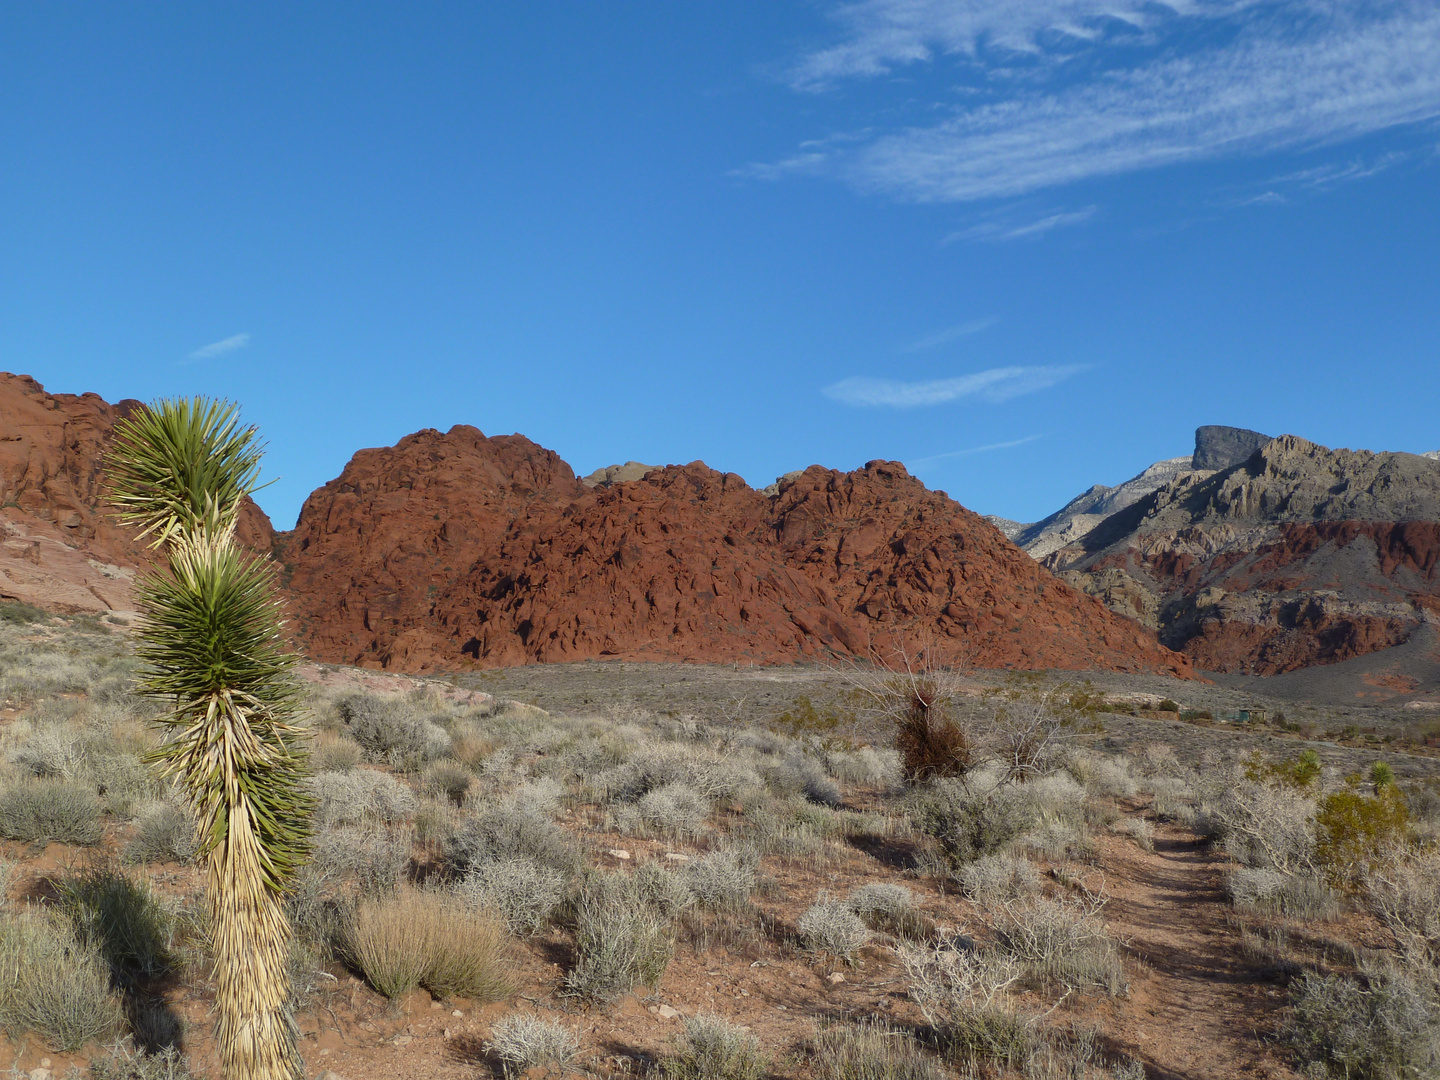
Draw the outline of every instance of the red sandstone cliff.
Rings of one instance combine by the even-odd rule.
[[[0,598],[24,601],[52,610],[95,613],[131,609],[131,586],[136,568],[149,565],[154,557],[132,539],[129,531],[118,525],[103,500],[101,461],[117,420],[141,403],[127,400],[112,406],[95,394],[50,394],[32,377],[0,372],[0,591]],[[253,549],[269,551],[275,538],[268,518],[251,502],[241,516],[240,537]]]

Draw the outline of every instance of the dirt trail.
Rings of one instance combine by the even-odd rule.
[[[1154,1080],[1224,1080],[1236,1077],[1296,1077],[1287,1065],[1283,1049],[1275,1045],[1275,1030],[1287,1001],[1284,988],[1265,980],[1241,950],[1241,933],[1222,888],[1227,860],[1184,829],[1158,824],[1154,831],[1155,853],[1147,853],[1123,837],[1105,837],[1102,858],[1110,901],[1104,912],[1112,934],[1123,943],[1132,990],[1105,1027],[1115,1049],[1141,1059]]]

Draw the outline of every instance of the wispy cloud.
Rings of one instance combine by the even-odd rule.
[[[914,352],[928,350],[962,338],[977,334],[994,325],[999,320],[994,317],[987,317],[967,321],[947,328],[921,338],[902,347],[902,352]]]
[[[840,44],[808,54],[792,71],[792,85],[801,90],[823,90],[844,80],[885,75],[909,65],[948,63],[956,84],[979,91],[957,106],[938,96],[930,104],[950,114],[938,122],[880,132],[850,143],[832,138],[750,174],[774,179],[799,171],[843,176],[860,188],[919,201],[965,201],[1015,196],[1084,179],[1224,156],[1334,144],[1379,130],[1440,117],[1440,7],[1431,0],[1029,0],[865,0],[840,7],[836,16],[848,31]]]
[[[948,452],[917,459],[906,463],[908,468],[914,471],[945,460],[988,452],[1013,448],[1033,442],[1042,437],[1037,434],[1018,439]]]
[[[1085,369],[1083,365],[1001,367],[948,379],[909,382],[865,377],[851,377],[824,388],[823,393],[833,400],[850,406],[908,408],[942,404],[975,397],[990,403],[999,403],[1051,387]]]
[[[1044,235],[1057,228],[1081,224],[1093,218],[1098,210],[1098,206],[1092,205],[1076,211],[1056,211],[1028,220],[1018,222],[1013,219],[984,221],[953,232],[942,239],[941,245],[964,241],[1001,241],[1019,239],[1034,239]]]
[[[244,347],[249,343],[251,336],[247,333],[240,333],[219,341],[208,344],[197,349],[189,354],[188,359],[193,360],[203,360],[217,357]]]

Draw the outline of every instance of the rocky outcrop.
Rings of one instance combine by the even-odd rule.
[[[469,425],[457,425],[444,434],[430,428],[405,437],[396,446],[358,451],[339,476],[311,494],[303,506],[295,530],[281,536],[276,549],[287,568],[287,582],[298,631],[313,658],[344,662],[373,654],[376,640],[388,640],[396,628],[428,615],[440,591],[498,548],[515,520],[536,506],[558,511],[587,492],[567,464],[554,453],[519,435],[488,437]]]
[[[1042,559],[1054,551],[1081,540],[1094,528],[1111,515],[1134,504],[1149,494],[1180,476],[1191,472],[1191,457],[1179,457],[1154,463],[1140,474],[1117,486],[1095,485],[1040,522],[1021,527],[1012,539],[1035,559]]]
[[[1247,429],[1215,425],[1208,425],[1197,428],[1195,435],[1195,447],[1190,467],[1197,471],[1219,471],[1241,464],[1271,440],[1271,436]]]
[[[130,530],[119,525],[105,502],[101,463],[117,421],[142,404],[128,399],[112,406],[95,394],[50,394],[32,377],[0,372],[0,597],[68,612],[128,611],[133,606],[131,593],[135,572],[153,563],[154,555],[132,539]],[[240,538],[254,550],[270,551],[275,535],[267,516],[248,500],[240,520]]]
[[[597,470],[580,479],[580,483],[589,488],[639,480],[657,467],[631,460],[621,465],[611,465]]]
[[[1050,576],[976,515],[924,486],[896,462],[874,462],[849,474],[812,466],[766,497],[733,474],[722,474],[699,462],[650,472],[643,480],[591,491],[563,508],[543,498],[530,501],[492,553],[482,553],[468,573],[439,588],[432,601],[388,623],[370,622],[372,636],[362,649],[327,652],[337,643],[314,641],[321,657],[408,671],[601,658],[779,663],[864,654],[897,640],[933,639],[942,655],[982,666],[1187,672],[1186,664],[1137,627]]]
[[[1206,670],[1272,674],[1363,655],[1403,642],[1417,627],[1440,616],[1440,585],[1435,572],[1440,544],[1440,463],[1418,455],[1328,449],[1292,435],[1270,441],[1243,463],[1214,474],[1187,473],[1101,523],[1079,541],[1051,553],[1043,563],[1111,608],[1156,628],[1164,642],[1185,652]]]

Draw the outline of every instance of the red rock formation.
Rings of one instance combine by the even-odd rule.
[[[480,556],[496,549],[514,520],[533,504],[558,509],[586,492],[566,463],[553,453],[518,435],[489,438],[473,427],[459,424],[444,435],[432,429],[406,436],[393,448],[359,450],[336,479],[310,494],[293,532],[283,534],[276,548],[289,570],[287,582],[300,635],[315,658],[343,662],[371,653],[378,636],[388,639],[402,622],[427,617],[437,592],[458,577],[467,574]]]
[[[54,610],[84,612],[130,609],[134,569],[152,564],[153,556],[117,523],[103,500],[102,460],[116,421],[141,404],[130,399],[112,406],[95,394],[50,394],[30,376],[0,373],[0,516],[5,539],[0,544],[0,598],[25,601]],[[239,536],[252,548],[269,551],[275,537],[268,518],[251,502],[242,513]]]
[[[934,636],[947,656],[989,666],[1189,672],[1186,663],[1140,628],[1051,577],[991,526],[940,493],[930,492],[896,463],[875,462],[851,474],[812,466],[768,498],[732,476],[698,463],[651,472],[645,479],[590,491],[565,503],[557,499],[564,486],[527,485],[521,511],[496,545],[480,552],[469,571],[448,580],[442,562],[415,557],[406,580],[435,590],[432,599],[387,583],[353,588],[346,607],[351,632],[344,638],[310,630],[311,651],[316,657],[410,671],[610,657],[643,660],[790,662],[832,655],[862,655],[901,636]],[[495,522],[495,497],[469,484],[469,519]],[[305,553],[292,543],[296,591],[313,594]],[[330,560],[334,579],[354,560],[335,545]],[[479,453],[478,433],[466,434],[464,453]],[[408,462],[416,456],[403,442],[394,459]]]

